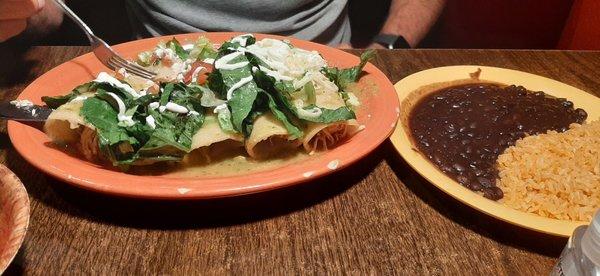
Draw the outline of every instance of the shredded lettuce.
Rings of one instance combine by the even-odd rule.
[[[308,82],[305,86],[304,84],[303,90],[306,95],[306,104],[307,102],[310,106],[311,105],[316,103],[316,98],[314,84],[313,86],[312,82]]]
[[[212,43],[206,37],[202,36],[201,35],[195,43],[189,54],[189,58],[195,60],[201,60],[201,61],[208,58],[212,58],[212,59],[216,58],[217,54],[216,50],[213,47]]]
[[[226,132],[230,133],[234,133],[236,132],[234,128],[233,124],[231,120],[231,113],[228,107],[226,105],[225,108],[216,109],[218,122],[221,129]]]
[[[138,54],[136,62],[140,65],[146,67],[151,65],[152,52],[150,51],[145,51]]]

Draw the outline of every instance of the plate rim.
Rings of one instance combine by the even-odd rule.
[[[393,133],[398,116],[392,117],[393,112],[389,111],[381,119],[390,122],[392,127],[384,131],[371,132],[374,133],[366,136],[373,140],[362,149],[358,149],[351,157],[335,159],[339,161],[339,165],[334,169],[328,169],[325,165],[319,168],[313,167],[308,168],[313,174],[309,176],[297,175],[286,175],[276,178],[271,175],[258,183],[256,177],[267,173],[262,171],[248,174],[225,177],[208,177],[193,179],[158,176],[161,181],[167,179],[168,185],[185,187],[198,184],[203,181],[224,183],[228,180],[234,181],[245,177],[252,176],[256,185],[250,181],[236,188],[232,187],[224,189],[214,188],[210,190],[181,188],[187,190],[183,192],[173,187],[159,186],[149,190],[136,190],[128,188],[115,189],[106,183],[95,183],[83,178],[77,177],[77,173],[69,173],[52,164],[43,164],[35,156],[28,154],[23,143],[19,142],[17,132],[30,130],[31,127],[14,121],[8,121],[8,133],[15,149],[27,162],[43,172],[65,182],[84,189],[102,193],[131,198],[160,199],[178,200],[215,198],[237,196],[273,190],[303,183],[328,175],[346,167],[360,160],[372,152],[386,140]],[[113,46],[117,51],[129,47],[134,47],[138,44],[156,43],[161,40],[166,40],[174,37],[180,40],[194,40],[201,35],[205,35],[214,41],[221,41],[215,38],[229,38],[243,33],[237,32],[214,32],[212,33],[188,33],[141,39],[127,42]],[[258,38],[268,37],[288,40],[293,43],[300,43],[302,48],[310,47],[311,50],[325,50],[331,53],[354,59],[358,62],[359,58],[353,54],[324,45],[291,37],[253,33]],[[389,104],[390,108],[399,107],[399,102],[392,83],[386,75],[378,68],[369,62],[365,68],[370,73],[378,80],[386,80],[378,83],[380,90],[387,93],[394,98],[393,103]],[[32,88],[41,78],[50,73],[60,71],[62,67],[70,63],[85,62],[93,57],[93,53],[86,53],[60,64],[39,76],[24,89],[16,98],[20,99],[25,97]],[[99,166],[95,166],[98,172],[112,174]],[[138,178],[139,176],[117,173],[128,177]],[[36,99],[42,95],[35,94]],[[345,144],[352,144],[351,140]],[[284,168],[280,166],[276,171]]]
[[[495,201],[490,200],[466,188],[443,173],[421,154],[412,149],[412,141],[403,124],[399,122],[394,132],[390,137],[393,146],[411,168],[438,189],[462,203],[478,211],[508,223],[538,232],[557,236],[568,237],[577,226],[588,224],[585,222],[571,221],[548,218],[516,210]],[[459,79],[450,77],[458,74],[464,74],[463,79],[469,79],[469,74],[481,69],[482,73],[480,80],[495,81],[512,84],[501,77],[486,74],[490,72],[494,74],[501,72],[511,75],[520,75],[533,81],[545,82],[568,89],[570,93],[578,94],[578,97],[593,98],[592,102],[600,103],[600,99],[594,95],[575,87],[553,79],[523,71],[498,67],[475,65],[453,65],[426,69],[407,76],[394,85],[401,103],[412,92],[425,85],[442,82],[457,80]],[[413,82],[420,83],[420,78],[424,79],[433,74],[445,75],[449,79],[436,79],[421,83],[418,87],[403,88],[408,83]],[[543,91],[551,95],[557,92],[551,91]],[[518,83],[529,89],[526,84]],[[573,101],[577,106],[579,102]]]

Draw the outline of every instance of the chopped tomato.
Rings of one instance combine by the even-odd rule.
[[[204,84],[206,81],[208,75],[213,69],[213,65],[209,63],[206,63],[201,61],[197,61],[193,63],[192,62],[191,68],[186,74],[184,77],[184,82],[189,84],[192,80],[193,74],[196,69],[200,67],[204,67],[206,69],[202,69],[199,73],[198,71],[197,80],[197,84]]]

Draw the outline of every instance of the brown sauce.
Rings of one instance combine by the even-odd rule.
[[[574,109],[573,103],[565,99],[551,97],[542,92],[531,92],[520,86],[504,86],[487,83],[477,83],[449,87],[427,94],[416,103],[410,112],[408,122],[412,137],[419,151],[423,154],[442,171],[469,189],[482,192],[485,197],[496,200],[503,197],[502,190],[495,185],[498,174],[496,163],[497,157],[517,140],[527,135],[542,133],[552,130],[562,132],[568,129],[570,123],[582,123],[587,117],[587,113],[581,109]]]

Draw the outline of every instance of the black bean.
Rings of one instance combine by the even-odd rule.
[[[481,177],[477,177],[477,181],[483,186],[487,188],[492,186],[492,182],[487,178]]]
[[[566,99],[559,99],[548,97],[542,92],[530,92],[520,85],[501,88],[493,85],[475,84],[443,90],[421,105],[422,109],[416,111],[411,120],[419,125],[420,130],[413,132],[423,153],[427,154],[433,164],[468,188],[481,191],[487,198],[496,199],[503,197],[502,191],[495,186],[498,173],[495,167],[498,155],[521,137],[538,133],[544,133],[549,129],[564,131],[571,122],[583,122],[587,117],[587,113],[581,109],[574,109],[573,104]]]
[[[569,101],[566,101],[562,102],[562,105],[567,108],[572,108],[573,106],[573,102]]]
[[[454,162],[453,167],[456,172],[461,172],[465,171],[465,167],[460,164],[456,163],[455,164]]]
[[[578,116],[583,119],[582,120],[582,121],[586,119],[588,115],[586,111],[580,108],[578,108],[574,111],[576,111]]]

